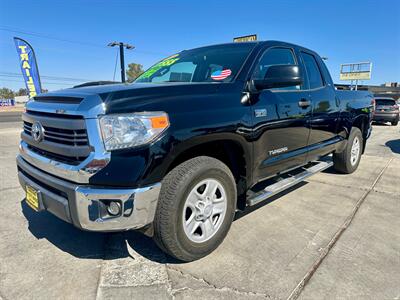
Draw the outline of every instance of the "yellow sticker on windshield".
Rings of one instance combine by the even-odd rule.
[[[159,70],[164,67],[170,66],[180,59],[178,56],[179,56],[179,54],[175,54],[175,55],[170,56],[159,62],[150,68],[139,77],[141,79],[149,78]]]
[[[163,60],[168,60],[179,56],[179,54],[176,54],[172,55],[162,60],[165,61]]]

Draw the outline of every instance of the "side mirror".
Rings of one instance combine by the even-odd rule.
[[[300,85],[304,82],[300,74],[300,70],[298,65],[274,65],[269,67],[265,75],[264,79],[256,79],[252,80],[251,85],[257,90],[261,90],[273,88],[279,88]]]

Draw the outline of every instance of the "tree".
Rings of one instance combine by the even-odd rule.
[[[7,88],[6,89],[5,87],[0,89],[0,99],[13,99],[14,97],[14,93],[11,89]]]
[[[15,96],[23,96],[28,95],[27,90],[24,88],[20,88],[16,93],[15,91]]]
[[[128,70],[126,71],[127,79],[128,82],[132,82],[139,76],[144,72],[143,67],[141,64],[131,63],[129,64],[128,65]]]

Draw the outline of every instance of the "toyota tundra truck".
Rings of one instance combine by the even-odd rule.
[[[338,173],[353,173],[357,168],[371,132],[371,122],[374,111],[374,98],[367,91],[336,91],[330,75],[322,59],[315,52],[297,45],[275,41],[259,41],[215,45],[182,51],[166,58],[152,66],[131,84],[114,84],[73,88],[38,95],[26,104],[17,162],[19,181],[26,193],[26,203],[36,211],[47,211],[82,230],[106,232],[139,230],[152,237],[163,251],[182,261],[196,260],[212,252],[223,240],[227,234],[236,212],[257,204],[297,184],[312,175],[332,166]]]

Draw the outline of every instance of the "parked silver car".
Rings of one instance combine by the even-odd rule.
[[[380,122],[391,122],[391,124],[395,126],[398,124],[399,120],[399,106],[393,98],[387,97],[376,97],[375,100],[376,105],[375,112],[373,117],[373,121]]]

